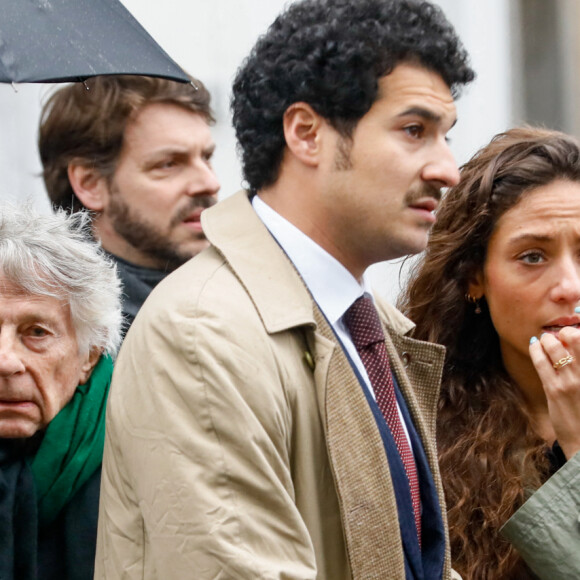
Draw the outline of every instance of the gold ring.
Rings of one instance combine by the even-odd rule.
[[[560,359],[554,363],[553,362],[553,367],[556,371],[570,364],[575,361],[575,357],[572,355],[568,354],[568,355]]]

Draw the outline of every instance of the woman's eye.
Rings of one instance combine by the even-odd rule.
[[[525,263],[530,264],[537,264],[543,262],[544,258],[542,254],[538,252],[530,252],[520,256],[519,260]]]

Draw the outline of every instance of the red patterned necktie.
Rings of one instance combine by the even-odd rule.
[[[375,307],[371,298],[365,295],[356,300],[344,314],[343,319],[366,370],[375,394],[377,404],[386,421],[394,439],[408,478],[419,542],[421,538],[421,516],[419,484],[415,460],[402,424],[397,405],[392,373],[386,349],[384,333]]]

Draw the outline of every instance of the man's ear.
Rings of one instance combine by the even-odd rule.
[[[102,353],[102,349],[98,348],[92,348],[89,352],[80,370],[79,384],[85,384],[90,377],[95,367],[99,360]]]
[[[93,167],[84,164],[79,161],[73,160],[68,164],[68,178],[72,188],[83,206],[90,210],[98,212],[102,211],[105,206],[109,191],[107,180]]]
[[[314,166],[318,164],[321,147],[321,135],[322,119],[319,114],[315,112],[311,106],[303,102],[297,102],[288,107],[284,114],[283,121],[284,135],[288,149],[301,161],[307,165]]]

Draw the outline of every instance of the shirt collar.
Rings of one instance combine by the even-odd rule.
[[[342,264],[304,233],[274,210],[256,195],[252,200],[252,204],[258,216],[291,260],[301,276],[316,302],[332,325],[336,324],[353,302],[365,292],[371,294],[369,282],[364,274],[361,285]]]

